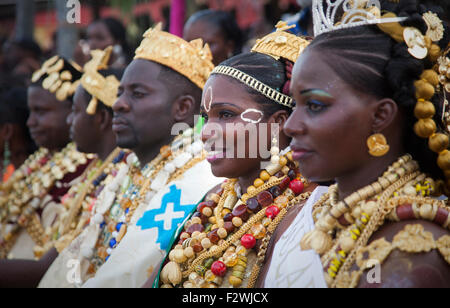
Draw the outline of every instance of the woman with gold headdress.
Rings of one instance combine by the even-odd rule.
[[[279,235],[273,249],[272,260],[268,263],[258,285],[271,287],[450,287],[450,208],[448,204],[448,179],[450,166],[448,132],[442,125],[439,80],[434,65],[448,42],[448,30],[434,13],[421,6],[414,0],[402,0],[398,3],[383,1],[381,8],[359,2],[360,6],[347,10],[340,23],[334,21],[332,12],[339,10],[340,1],[331,2],[330,14],[322,13],[322,0],[314,3],[316,38],[301,56],[294,67],[291,91],[298,106],[285,125],[285,133],[292,137],[293,158],[300,163],[300,171],[312,181],[337,181],[329,190],[318,189],[286,231]]]
[[[39,259],[53,246],[54,224],[62,212],[61,199],[80,175],[84,172],[89,162],[89,157],[77,151],[74,144],[69,143],[69,126],[66,121],[71,109],[71,104],[72,97],[81,76],[80,69],[63,59],[57,56],[45,62],[40,70],[33,75],[33,83],[28,90],[28,103],[30,111],[30,115],[27,123],[32,137],[40,149],[28,158],[22,166],[13,174],[9,180],[1,185],[0,216],[0,258],[32,260],[35,258]],[[2,285],[13,286],[15,282],[10,277],[21,279],[26,276],[17,274],[17,270],[23,270],[28,273],[32,271],[35,263],[18,260],[0,260]]]
[[[291,205],[307,198],[314,185],[310,185],[298,172],[298,165],[294,162],[288,149],[289,139],[281,130],[294,105],[288,94],[292,66],[308,42],[285,31],[289,28],[283,23],[279,23],[275,32],[259,40],[250,53],[242,54],[225,61],[215,69],[204,87],[202,109],[206,122],[202,132],[203,140],[207,144],[208,158],[214,175],[229,178],[221,186],[211,191],[204,202],[200,203],[190,219],[174,240],[174,245],[155,285],[162,287],[237,287],[254,285],[262,259],[260,253],[266,249],[272,233]],[[270,157],[270,162],[263,163]]]

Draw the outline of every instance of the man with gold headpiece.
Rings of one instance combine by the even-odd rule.
[[[136,52],[136,57],[126,70],[120,84],[118,98],[113,107],[114,112],[113,129],[116,134],[118,146],[132,150],[137,154],[128,156],[129,171],[122,183],[117,182],[104,189],[106,202],[101,207],[97,204],[93,212],[92,224],[65,250],[71,252],[58,265],[60,281],[40,285],[45,286],[81,286],[88,278],[92,277],[84,286],[89,287],[140,287],[162,259],[174,231],[208,190],[221,182],[212,175],[203,155],[203,146],[194,133],[194,115],[199,110],[202,88],[213,67],[209,48],[197,40],[189,43],[164,31],[158,26],[145,33],[143,42]],[[78,266],[68,270],[66,263],[78,259]],[[78,268],[80,275],[71,275]]]
[[[9,287],[25,285],[30,282],[29,277],[32,273],[39,272],[40,264],[50,262],[51,258],[42,258],[40,262],[31,261],[35,258],[40,259],[52,246],[58,219],[63,212],[60,200],[85,170],[89,162],[89,157],[77,151],[74,144],[69,143],[69,126],[66,121],[67,116],[70,112],[72,96],[81,76],[80,70],[69,62],[56,56],[45,63],[41,69],[34,74],[32,84],[28,90],[28,101],[30,109],[30,116],[27,123],[34,141],[42,148],[28,158],[6,183],[2,184],[0,188],[0,258],[13,260],[0,260],[0,285]]]

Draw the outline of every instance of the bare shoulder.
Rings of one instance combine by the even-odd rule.
[[[450,231],[432,222],[423,220],[410,220],[398,222],[389,222],[382,226],[378,231],[374,233],[369,243],[368,248],[379,249],[382,245],[374,245],[378,243],[385,243],[384,247],[388,247],[390,252],[387,257],[377,269],[377,266],[365,272],[361,278],[359,283],[359,287],[368,288],[380,287],[393,288],[413,288],[450,287]],[[370,254],[372,252],[368,251],[366,253]],[[391,243],[390,247],[387,243]]]

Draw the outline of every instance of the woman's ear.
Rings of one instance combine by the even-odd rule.
[[[397,103],[393,100],[389,98],[385,98],[380,100],[373,104],[372,127],[373,132],[376,133],[381,132],[391,125],[397,116],[399,111]]]
[[[5,123],[0,129],[0,136],[1,140],[11,140],[13,136],[13,132],[14,130],[13,125],[10,123]]]

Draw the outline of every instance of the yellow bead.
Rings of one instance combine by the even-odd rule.
[[[268,172],[264,170],[264,172],[263,170],[260,174],[260,179],[264,181],[268,181],[269,180],[271,176]]]
[[[236,287],[240,287],[242,284],[242,279],[239,278],[234,276],[230,276],[229,281],[229,282],[232,286],[236,288]]]
[[[247,193],[250,195],[256,191],[256,187],[253,186],[249,186],[247,190]]]
[[[263,180],[258,178],[258,180],[257,178],[254,182],[254,186],[257,188],[262,187],[260,186],[264,185],[264,181]]]
[[[288,162],[287,158],[283,156],[281,156],[280,159],[279,164],[282,166],[286,166]]]

